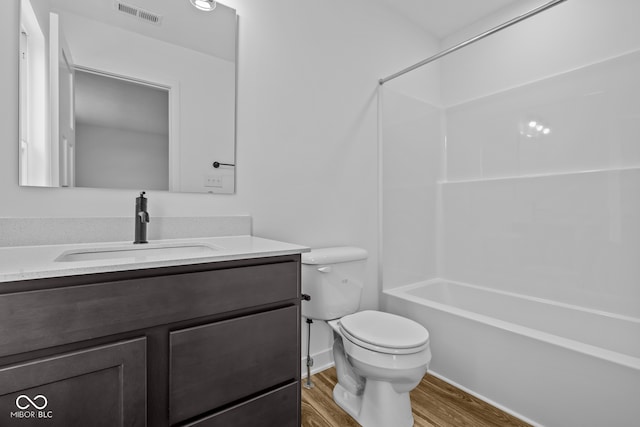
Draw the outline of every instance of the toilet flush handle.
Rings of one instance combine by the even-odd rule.
[[[322,273],[330,273],[332,270],[331,266],[325,266],[317,268],[317,272],[318,271]]]

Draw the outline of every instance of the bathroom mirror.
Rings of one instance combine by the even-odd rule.
[[[235,192],[235,158],[237,19],[235,10],[217,2],[213,11],[198,10],[187,0],[20,0],[20,98],[19,183],[24,186],[114,188],[187,192],[230,193]]]

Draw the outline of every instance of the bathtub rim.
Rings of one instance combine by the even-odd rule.
[[[610,350],[582,342],[499,319],[452,306],[407,293],[414,289],[443,282],[487,292],[494,293],[569,309],[581,311],[640,324],[640,319],[629,316],[573,305],[537,297],[470,284],[448,279],[435,278],[390,289],[383,290],[383,294],[427,306],[434,309],[474,321],[480,322],[508,332],[526,336],[535,340],[547,343],[629,368],[640,371],[640,358]]]

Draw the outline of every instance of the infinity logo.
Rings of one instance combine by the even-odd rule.
[[[15,403],[19,409],[24,410],[32,406],[39,410],[45,409],[48,403],[47,398],[43,395],[37,395],[32,399],[25,395],[19,395],[16,399]],[[43,405],[39,405],[35,402],[39,400],[43,400]],[[25,399],[28,403],[21,405],[21,404]]]

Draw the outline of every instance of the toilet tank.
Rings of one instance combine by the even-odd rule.
[[[364,283],[366,259],[368,255],[365,249],[353,247],[334,247],[313,250],[302,254],[302,293],[311,296],[310,301],[303,301],[301,305],[302,315],[308,318],[322,320],[330,320],[339,318],[358,311]]]

